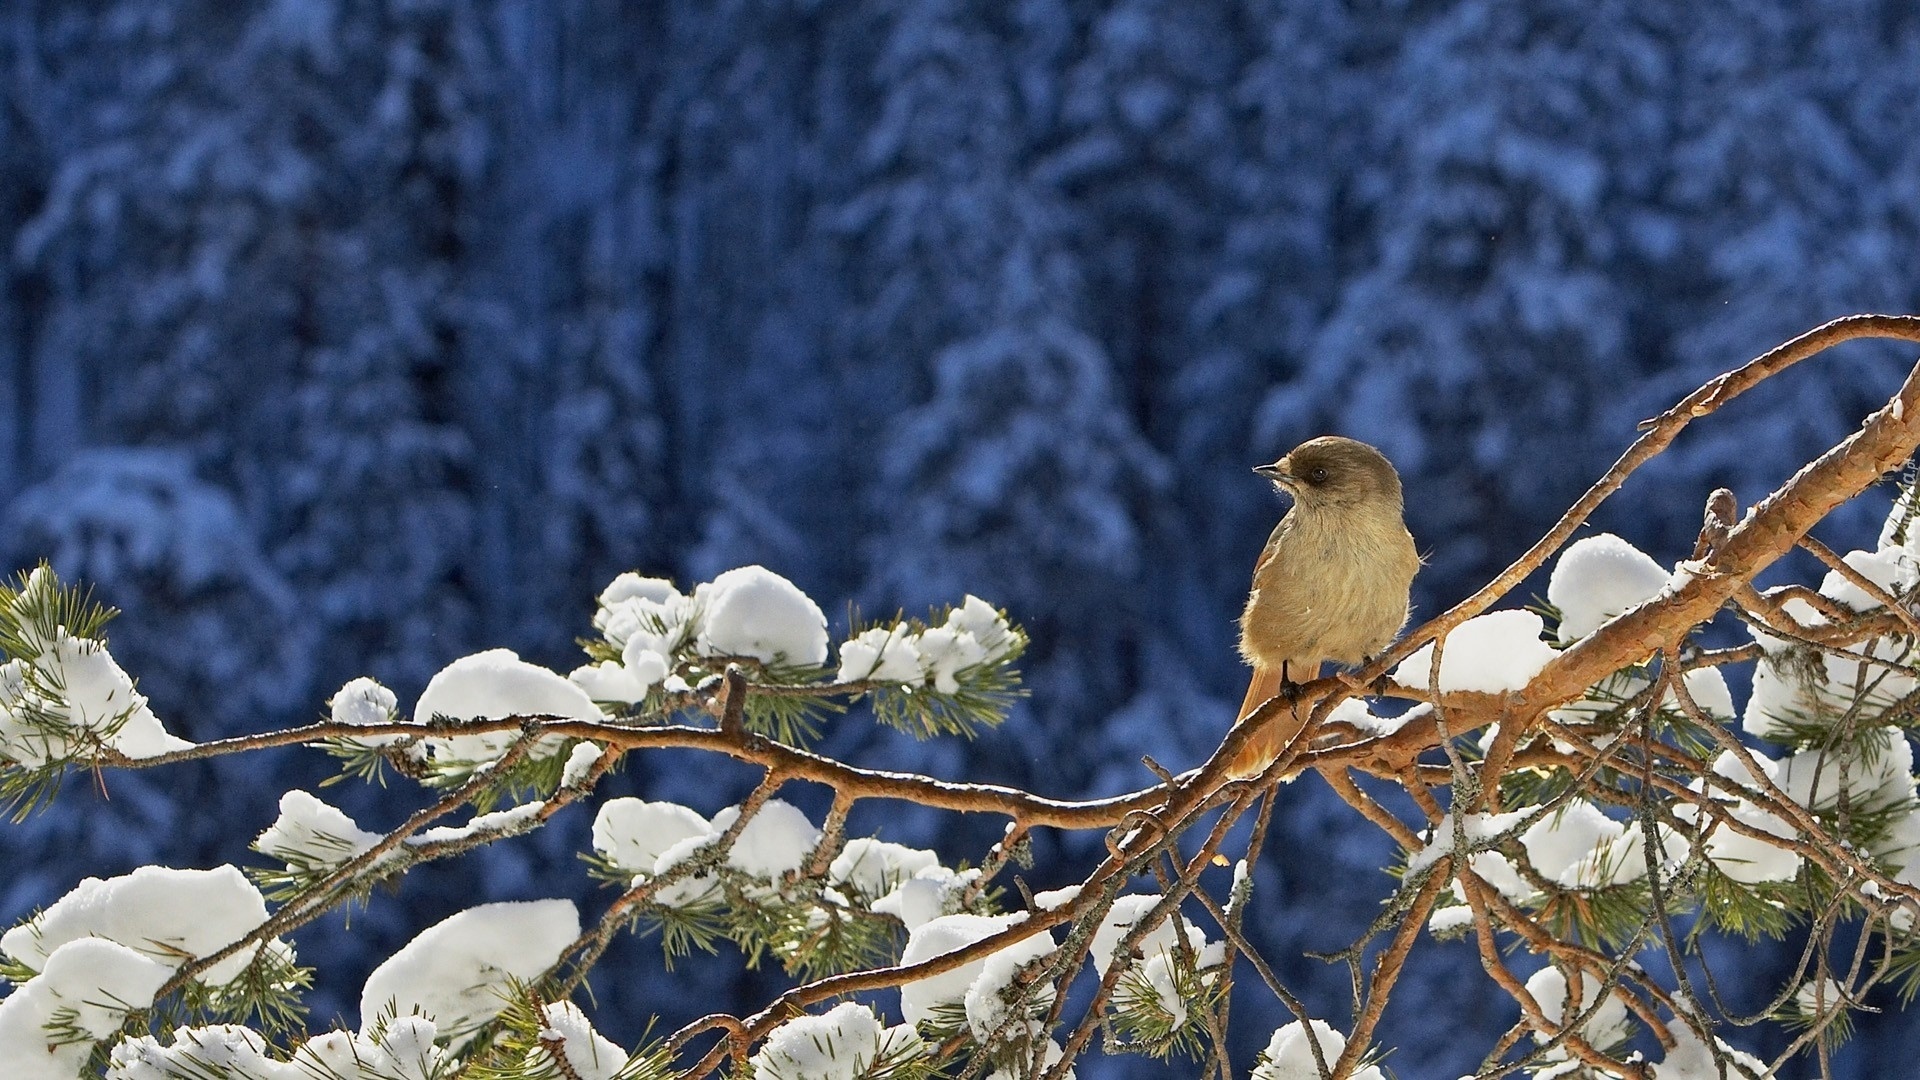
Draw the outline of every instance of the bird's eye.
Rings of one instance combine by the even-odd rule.
[[[1310,481],[1316,485],[1325,483],[1328,479],[1329,475],[1327,469],[1323,467],[1318,467],[1313,469],[1309,475]]]

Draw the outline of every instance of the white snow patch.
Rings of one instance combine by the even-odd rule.
[[[1539,616],[1526,610],[1497,611],[1468,620],[1447,636],[1438,682],[1441,692],[1469,691],[1495,693],[1522,689],[1557,654],[1540,636],[1544,625]],[[1430,642],[1407,658],[1392,673],[1393,682],[1422,691],[1431,685],[1434,647]]]
[[[1036,909],[1046,911],[1055,910],[1071,903],[1077,899],[1082,889],[1082,885],[1074,884],[1059,889],[1042,891],[1034,894],[1033,899]]]
[[[923,659],[918,644],[918,637],[906,623],[897,623],[891,627],[873,627],[840,645],[840,665],[834,681],[844,683],[860,681],[901,682],[918,682],[923,674]]]
[[[506,809],[475,816],[462,826],[441,826],[426,830],[405,841],[414,846],[461,841],[491,834],[513,835],[523,831],[534,821],[545,805],[544,800],[535,800]]]
[[[63,943],[44,958],[37,974],[0,1001],[0,1061],[6,1062],[8,1080],[72,1080],[79,1075],[95,1046],[89,1040],[55,1045],[47,1029],[48,1023],[69,1022],[97,1042],[117,1034],[129,1010],[150,1006],[155,993],[174,973],[175,965],[156,961],[114,941],[99,937],[82,937]]]
[[[667,850],[690,838],[706,839],[714,832],[708,820],[690,808],[670,802],[647,802],[631,797],[609,799],[601,805],[591,830],[594,851],[615,865],[634,874],[658,873],[656,863]]]
[[[397,720],[397,696],[389,689],[372,678],[363,676],[351,680],[345,684],[329,699],[330,719],[336,724],[366,726],[390,724]],[[400,736],[387,737],[394,740]]]
[[[861,896],[870,900],[886,896],[906,881],[941,866],[934,852],[867,837],[849,839],[829,866],[829,881],[835,884],[848,886]]]
[[[53,640],[41,642],[41,654],[31,663],[16,658],[0,666],[0,757],[33,768],[89,751],[93,742],[138,760],[190,748],[195,744],[169,734],[100,640],[70,636],[62,629]],[[36,715],[49,715],[56,723],[50,726],[36,721]]]
[[[306,791],[297,789],[286,792],[280,799],[278,817],[253,843],[254,850],[298,868],[316,868],[336,867],[370,849],[382,839],[381,835],[361,829],[349,815]]]
[[[1094,971],[1104,974],[1115,960],[1115,954],[1122,940],[1142,918],[1146,917],[1163,898],[1160,894],[1130,894],[1117,897],[1093,935],[1088,954]],[[1171,953],[1176,947],[1178,932],[1170,912],[1160,923],[1144,933],[1135,946],[1141,957],[1148,960]],[[1196,951],[1205,944],[1204,933],[1188,924],[1189,946]]]
[[[529,1051],[525,1063],[537,1069],[544,1068],[550,1073],[587,1080],[614,1080],[630,1056],[621,1047],[599,1035],[578,1005],[563,1001],[545,1005],[542,1011],[545,1026],[541,1033],[542,1046]],[[551,1050],[558,1048],[570,1072],[557,1069]]]
[[[1716,1038],[1718,1049],[1728,1058],[1725,1073],[1715,1060],[1713,1052],[1694,1032],[1691,1027],[1676,1019],[1667,1026],[1675,1045],[1652,1070],[1653,1080],[1755,1080],[1769,1074],[1764,1062],[1752,1055],[1736,1050]]]
[[[389,1024],[378,1041],[357,1033],[336,1031],[308,1039],[293,1055],[294,1072],[288,1080],[423,1080],[444,1074],[451,1063],[448,1052],[436,1045],[437,1028],[432,1019],[422,1016],[401,1016]]]
[[[941,864],[918,871],[913,877],[902,882],[888,894],[873,902],[870,909],[875,913],[892,915],[899,919],[910,932],[950,911],[955,905],[955,901],[980,875],[979,867],[957,872]]]
[[[756,1080],[860,1080],[877,1060],[901,1061],[916,1056],[924,1049],[916,1032],[906,1024],[885,1028],[868,1006],[848,1001],[823,1014],[797,1017],[774,1028],[750,1060]]]
[[[264,898],[236,867],[227,864],[207,871],[146,866],[114,879],[87,878],[35,918],[0,935],[0,948],[17,962],[41,971],[51,955],[65,944],[85,938],[103,938],[133,949],[173,969],[192,959],[210,955],[244,937],[267,919]],[[242,972],[251,961],[255,950],[249,947],[209,969],[200,978],[210,985],[224,985]]]
[[[584,781],[605,749],[601,744],[591,740],[580,740],[570,751],[562,772],[561,787],[572,787]]]
[[[773,880],[800,869],[821,838],[821,834],[799,809],[780,799],[769,799],[739,833],[726,858],[728,866],[756,877]],[[739,807],[727,807],[712,818],[711,829],[716,836],[730,828],[740,816]]]
[[[962,913],[936,917],[911,930],[900,960],[901,966],[907,966],[961,949],[1000,932],[1024,917],[1017,915],[985,916]],[[916,1024],[931,1017],[940,1006],[963,1005],[969,988],[980,975],[985,964],[983,958],[940,974],[906,983],[899,987],[902,1015],[909,1024]]]
[[[1660,594],[1667,587],[1670,575],[1657,562],[1614,533],[1602,533],[1576,541],[1561,554],[1549,579],[1547,601],[1562,612],[1557,639],[1565,645],[1588,635],[1614,617]]]
[[[488,650],[457,659],[432,677],[415,706],[415,721],[425,722],[439,716],[462,720],[538,715],[597,721],[607,718],[583,689],[548,669],[522,661],[513,651],[504,648]],[[511,730],[425,740],[440,759],[480,762],[494,761],[519,738],[519,731]],[[567,740],[551,735],[538,741],[530,755],[538,759],[557,753]]]
[[[509,979],[533,980],[553,964],[580,932],[579,914],[571,900],[489,903],[461,911],[426,929],[376,968],[364,985],[361,1000],[361,1033],[364,1037],[381,1015],[404,1017],[417,1012],[433,1019],[438,1030],[456,1045],[506,1007]]]
[[[177,1028],[166,1045],[150,1035],[126,1039],[112,1049],[106,1080],[176,1080],[213,1076],[243,1078],[247,1080],[312,1080],[312,1074],[303,1072],[298,1065],[277,1061],[269,1056],[269,1045],[257,1031],[235,1024]],[[356,1073],[343,1074],[358,1080]]]
[[[1898,597],[1913,587],[1920,574],[1917,570],[1914,554],[1905,548],[1887,547],[1875,551],[1853,550],[1842,556],[1842,562],[1890,594]],[[1866,612],[1884,605],[1837,571],[1829,571],[1823,579],[1820,593],[1858,612]]]
[[[965,991],[963,1003],[969,1029],[983,1045],[1010,1020],[1011,1004],[1007,999],[1013,989],[1015,977],[1023,967],[1052,952],[1057,944],[1051,932],[1043,932],[1018,942],[989,956],[980,966],[977,975]],[[1024,1009],[1044,1009],[1051,1005],[1054,997],[1054,987],[1050,983],[1028,991]]]
[[[1550,965],[1541,969],[1526,980],[1526,989],[1539,1005],[1546,1018],[1556,1024],[1565,1024],[1594,1005],[1600,993],[1600,980],[1592,972],[1582,972],[1580,978],[1581,992],[1578,1006],[1568,1011],[1568,979],[1559,968]],[[1617,996],[1609,993],[1581,1028],[1580,1033],[1590,1044],[1603,1049],[1623,1041],[1630,1032],[1626,1007]],[[1535,1032],[1535,1041],[1544,1043],[1549,1040],[1546,1034]]]
[[[1346,1047],[1346,1036],[1323,1021],[1311,1020],[1311,1033],[1297,1020],[1274,1031],[1251,1076],[1251,1080],[1320,1080],[1323,1074],[1315,1058],[1313,1048],[1316,1042],[1327,1067],[1332,1068]],[[1375,1065],[1351,1073],[1352,1080],[1384,1080],[1381,1070]]]
[[[825,663],[828,643],[825,618],[818,606],[787,579],[760,566],[754,565],[729,570],[696,589],[694,599],[702,614],[698,640],[702,654],[752,657],[763,662],[813,666]]]

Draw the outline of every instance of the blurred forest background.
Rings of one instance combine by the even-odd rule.
[[[752,561],[794,578],[836,621],[983,595],[1031,630],[1030,697],[1006,726],[973,742],[918,743],[850,717],[823,744],[856,762],[1091,796],[1150,783],[1141,755],[1184,769],[1215,746],[1245,685],[1232,634],[1254,555],[1283,506],[1247,468],[1324,431],[1378,443],[1406,476],[1411,527],[1429,558],[1415,602],[1429,616],[1469,592],[1537,537],[1656,413],[1699,382],[1834,315],[1920,308],[1920,9],[1906,0],[1539,0],[261,0],[11,0],[0,8],[0,548],[10,570],[44,557],[128,613],[108,629],[116,653],[173,731],[197,740],[307,721],[346,678],[372,673],[410,701],[455,656],[498,645],[566,671],[602,584],[630,567],[692,583]],[[88,874],[241,860],[281,791],[327,774],[320,754],[289,752],[225,764],[73,779],[53,812],[0,830],[0,920],[17,920]],[[1822,358],[1701,426],[1632,483],[1599,520],[1669,563],[1686,555],[1714,485],[1752,502],[1882,402],[1914,357],[1866,346]],[[1345,1021],[1346,971],[1300,955],[1349,943],[1388,890],[1385,841],[1308,780],[1288,788],[1256,889],[1257,932],[1319,1015]],[[575,812],[531,840],[412,873],[397,892],[295,939],[320,972],[315,1022],[351,1014],[364,971],[425,924],[478,900],[566,894],[603,905],[580,864],[590,816]],[[1404,1080],[1469,1072],[1515,1009],[1483,979],[1467,945],[1429,945],[1381,1031]],[[663,974],[656,941],[626,940],[599,969],[596,1021],[623,1044],[713,1008],[755,1008],[785,981],[728,955]],[[752,781],[738,765],[665,754],[632,761],[613,789],[717,810]],[[977,859],[1000,825],[904,810],[853,825]],[[1838,1067],[1850,1078],[1920,1055],[1920,1018],[1866,1015]],[[1715,949],[1721,978],[1763,1000],[1792,950]],[[1034,888],[1075,880],[1101,848],[1088,836],[1043,839]],[[1233,1026],[1247,1061],[1283,1014],[1250,985]],[[365,825],[397,822],[419,796],[406,784],[345,797]],[[1836,546],[1870,540],[1871,506],[1824,527]],[[1118,1058],[1081,1076],[1162,1076],[1166,1067]],[[1742,1033],[1743,1049],[1778,1049],[1780,1033]]]

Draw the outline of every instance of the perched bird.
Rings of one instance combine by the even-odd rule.
[[[1251,591],[1241,618],[1240,652],[1253,666],[1252,678],[1237,723],[1288,686],[1316,678],[1324,661],[1356,666],[1389,645],[1409,616],[1409,586],[1421,562],[1403,519],[1403,487],[1393,466],[1375,447],[1347,438],[1326,435],[1301,444],[1272,464],[1254,468],[1294,501],[1270,536],[1254,570]],[[1299,732],[1304,716],[1279,717],[1243,748],[1228,767],[1234,777],[1258,775]]]

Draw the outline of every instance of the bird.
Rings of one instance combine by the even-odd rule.
[[[1422,562],[1405,522],[1403,489],[1397,470],[1377,448],[1350,438],[1324,435],[1300,444],[1274,462],[1253,468],[1293,502],[1272,532],[1258,560],[1240,623],[1239,652],[1254,670],[1235,725],[1242,723],[1267,700],[1317,676],[1324,661],[1355,667],[1384,649],[1406,623],[1410,610],[1410,585]],[[1296,713],[1271,722],[1243,746],[1228,764],[1228,775],[1240,779],[1259,775],[1299,733],[1305,719]]]

